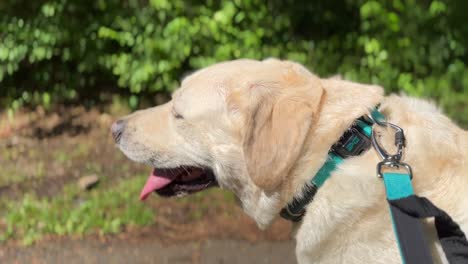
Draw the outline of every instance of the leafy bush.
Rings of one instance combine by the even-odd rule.
[[[305,64],[322,75],[340,74],[350,79],[381,84],[389,91],[403,91],[411,95],[434,98],[454,117],[463,124],[468,124],[467,97],[468,77],[466,67],[467,59],[468,27],[464,21],[465,2],[460,0],[391,1],[361,0],[336,1],[225,0],[220,1],[178,0],[53,0],[45,1],[5,0],[0,3],[0,12],[5,15],[0,18],[0,96],[2,105],[17,108],[25,104],[41,104],[47,106],[54,102],[73,100],[103,100],[102,94],[117,93],[129,96],[132,108],[138,106],[138,96],[170,91],[176,87],[181,77],[190,71],[219,61],[242,57],[256,58],[277,57],[292,59]]]

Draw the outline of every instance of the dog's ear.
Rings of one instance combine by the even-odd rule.
[[[313,124],[314,116],[318,109],[323,91],[318,78],[307,72],[297,72],[297,66],[300,71],[306,70],[297,64],[289,65],[290,66],[281,81],[269,83],[264,82],[250,87],[251,91],[250,98],[255,98],[249,111],[246,131],[244,135],[243,146],[245,160],[250,177],[257,186],[268,191],[274,190],[282,183],[301,154],[307,136]]]

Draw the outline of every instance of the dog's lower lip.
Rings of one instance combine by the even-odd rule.
[[[140,200],[144,200],[148,198],[153,191],[162,196],[170,196],[186,194],[197,192],[212,186],[216,186],[217,183],[213,173],[210,169],[191,166],[181,166],[183,167],[169,168],[154,168],[147,180],[140,194]]]
[[[188,181],[178,177],[172,182],[166,186],[162,188],[155,191],[160,196],[168,197],[180,195],[189,194],[201,191],[208,188],[218,186],[216,179],[212,171],[208,169],[203,169],[201,174],[197,178],[189,180]]]

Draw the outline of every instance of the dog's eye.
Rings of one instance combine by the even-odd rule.
[[[176,109],[172,108],[172,112],[173,116],[177,119],[183,119],[184,117],[176,111],[174,110]]]

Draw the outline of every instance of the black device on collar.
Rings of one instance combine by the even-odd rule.
[[[327,157],[338,157],[341,159],[345,159],[349,157],[357,156],[368,150],[371,146],[370,131],[370,127],[373,124],[365,117],[361,117],[354,122],[352,126],[348,128],[336,143],[331,148]],[[299,198],[295,198],[285,207],[280,212],[281,217],[294,222],[301,221],[305,213],[305,206],[312,201],[317,191],[320,186],[312,180],[311,182],[303,187],[303,195]],[[327,165],[325,164],[322,170]],[[332,173],[330,171],[325,173]]]

